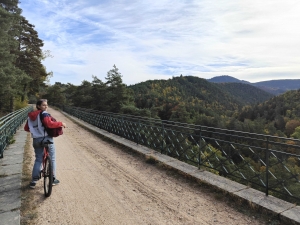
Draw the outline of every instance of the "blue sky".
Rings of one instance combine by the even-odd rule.
[[[208,79],[216,76],[227,75],[243,80],[254,82],[275,79],[300,79],[300,0],[294,0],[161,0],[157,1],[143,0],[41,0],[23,0],[19,6],[23,11],[23,15],[35,28],[44,42],[43,50],[50,50],[52,56],[42,61],[48,71],[52,71],[54,76],[50,78],[50,83],[58,82],[79,85],[84,80],[92,81],[92,74],[104,82],[108,71],[112,69],[115,64],[123,76],[123,82],[128,85],[155,79],[167,79],[182,75],[190,75]]]

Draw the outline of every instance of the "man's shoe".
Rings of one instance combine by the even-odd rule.
[[[34,181],[30,182],[30,188],[34,189],[36,186],[36,182],[32,182]]]
[[[54,186],[59,184],[60,182],[60,181],[54,178],[52,186],[53,185]]]

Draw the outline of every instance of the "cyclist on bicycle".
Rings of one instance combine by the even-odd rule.
[[[26,131],[30,132],[33,139],[33,145],[35,153],[35,160],[32,172],[32,180],[30,183],[30,187],[35,189],[35,185],[40,178],[41,163],[42,164],[44,148],[42,142],[43,142],[48,140],[54,144],[49,144],[49,151],[51,158],[53,166],[53,172],[54,178],[53,185],[59,184],[59,180],[56,179],[56,168],[55,149],[53,137],[48,136],[44,129],[43,124],[45,124],[49,128],[67,127],[65,123],[57,121],[51,121],[50,116],[46,111],[48,107],[47,101],[46,99],[42,99],[36,102],[36,108],[38,109],[28,114],[28,118],[24,128]],[[43,116],[43,121],[41,121],[39,115],[42,110]]]

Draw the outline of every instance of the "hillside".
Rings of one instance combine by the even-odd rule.
[[[276,80],[272,80],[259,82],[251,83],[247,81],[237,79],[233,77],[226,75],[222,75],[224,76],[219,76],[211,78],[212,79],[206,79],[210,82],[217,83],[246,83],[254,86],[261,89],[262,90],[270,93],[274,95],[278,95],[282,94],[287,91],[292,90],[296,90],[300,89],[300,79],[292,79]]]
[[[262,102],[268,100],[274,96],[274,95],[261,89],[246,83],[218,83],[218,85],[222,86],[225,90],[235,97],[236,99],[245,104],[250,104]]]
[[[151,80],[130,86],[129,87],[134,93],[136,107],[143,109],[151,109],[152,113],[157,115],[162,119],[180,120],[182,122],[195,122],[200,115],[213,118],[215,119],[222,115],[225,116],[230,116],[235,112],[239,110],[245,105],[253,103],[262,102],[273,96],[259,89],[247,84],[234,85],[228,84],[215,84],[201,78],[190,76],[181,76],[166,80]]]
[[[274,133],[274,129],[281,131],[284,135],[289,136],[294,132],[296,127],[300,125],[300,90],[292,90],[280,95],[272,98],[260,104],[244,107],[242,111],[238,115],[238,120],[242,122],[246,120],[256,121],[264,126],[264,130],[270,133]]]
[[[177,77],[167,80],[151,80],[130,86],[129,86],[134,92],[135,103],[138,108],[155,108],[159,117],[166,120],[170,119],[173,111],[177,111],[180,107],[184,111],[191,111],[191,107],[196,114],[212,115],[217,111],[221,111],[229,113],[242,107],[243,104],[236,99],[217,85],[200,78],[189,76],[185,77],[181,76],[182,77]]]

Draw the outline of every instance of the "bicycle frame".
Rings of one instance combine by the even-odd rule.
[[[46,197],[48,197],[50,196],[52,191],[53,177],[53,167],[51,159],[49,152],[49,144],[54,144],[48,140],[45,142],[43,142],[44,148],[43,160],[42,164],[41,177],[45,178],[44,179],[44,193]]]
[[[44,148],[43,153],[44,151],[43,155],[42,170],[44,173],[45,171],[44,170],[47,156],[50,156],[48,149],[48,146],[44,146]],[[44,174],[43,172],[43,176],[44,178]]]

